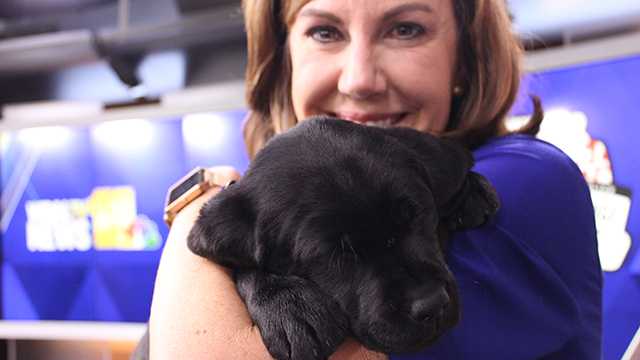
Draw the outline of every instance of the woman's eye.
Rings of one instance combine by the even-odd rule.
[[[408,23],[404,23],[396,25],[392,28],[389,35],[393,37],[398,39],[407,40],[415,38],[425,33],[425,29],[421,26],[416,24]]]
[[[317,41],[327,43],[341,40],[342,37],[338,30],[332,27],[328,26],[318,26],[310,29],[306,32],[307,36],[312,38]]]

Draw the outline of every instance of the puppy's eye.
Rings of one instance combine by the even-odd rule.
[[[404,227],[402,226],[407,226],[411,221],[413,218],[413,212],[411,208],[404,206],[400,208],[399,208],[395,214],[393,218],[394,225]]]
[[[394,225],[402,227],[408,225],[415,216],[415,212],[412,206],[407,203],[396,205],[393,216]]]
[[[396,242],[396,238],[394,237],[392,237],[388,239],[386,243],[386,247],[388,248],[392,248],[395,244]]]

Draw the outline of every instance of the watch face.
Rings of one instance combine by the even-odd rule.
[[[178,185],[170,192],[169,197],[167,204],[171,204],[182,195],[190,189],[196,186],[206,180],[204,176],[205,170],[201,169],[195,172],[190,176],[183,181]]]

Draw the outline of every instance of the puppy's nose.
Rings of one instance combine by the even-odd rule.
[[[437,290],[429,292],[423,297],[414,301],[413,302],[410,307],[410,316],[415,320],[420,322],[427,321],[437,316],[441,313],[448,304],[450,299],[444,287],[439,287]]]

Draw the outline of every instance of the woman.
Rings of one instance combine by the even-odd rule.
[[[369,125],[402,126],[460,139],[475,151],[476,169],[495,185],[503,205],[495,220],[480,229],[459,233],[452,240],[447,260],[459,284],[463,311],[461,323],[425,352],[403,358],[436,359],[592,359],[600,358],[600,310],[601,276],[597,254],[593,213],[587,188],[576,166],[554,147],[522,134],[505,134],[504,119],[514,101],[519,85],[521,50],[511,30],[503,0],[247,0],[243,2],[248,38],[247,98],[251,113],[245,128],[245,141],[252,157],[271,136],[284,131],[311,115],[326,114]],[[269,359],[269,355],[234,286],[228,270],[189,253],[185,240],[201,205],[218,190],[212,190],[181,211],[174,221],[159,267],[150,321],[152,359]],[[350,339],[333,356],[337,359],[387,358],[384,354],[372,353]],[[230,179],[240,176],[231,168],[217,168],[218,175]],[[536,132],[540,111],[523,132]]]

